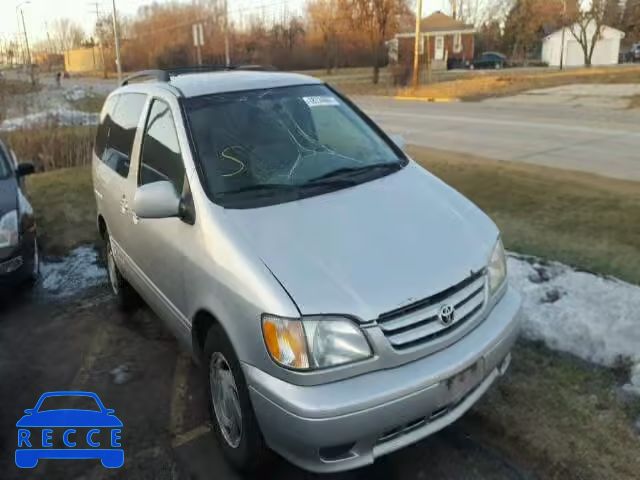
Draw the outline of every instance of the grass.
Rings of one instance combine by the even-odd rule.
[[[77,246],[97,242],[96,217],[90,167],[78,167],[77,168],[61,169],[34,175],[28,178],[27,191],[35,210],[41,247],[45,255],[64,255]]]
[[[493,218],[501,229],[507,249],[557,260],[584,269],[608,275],[613,275],[630,282],[640,284],[640,185],[635,182],[610,179],[590,174],[525,164],[489,160],[467,155],[410,146],[409,151],[414,159],[472,200]]]
[[[628,371],[597,367],[533,343],[521,341],[514,350],[512,366],[508,374],[461,420],[463,428],[484,444],[496,449],[542,478],[574,479],[635,478],[640,470],[640,443],[632,427],[632,420],[640,415],[640,400],[622,402],[616,394],[615,387],[628,378]],[[490,160],[410,146],[410,154],[421,164],[472,199],[498,222],[508,247],[520,252],[543,256],[607,275],[614,275],[640,284],[640,191],[638,184],[556,169]],[[83,167],[42,173],[31,177],[28,186],[38,218],[43,247],[46,254],[63,254],[77,245],[96,242],[95,209],[89,168]]]
[[[42,87],[37,84],[35,86],[28,82],[14,80],[0,79],[0,123],[4,120],[6,113],[6,106],[10,101],[16,97],[22,96],[39,91]]]
[[[466,78],[425,85],[416,90],[410,87],[400,91],[401,95],[425,97],[453,97],[471,101],[486,98],[512,95],[533,89],[546,88],[571,84],[598,83],[606,84],[615,83],[640,83],[640,67],[630,66],[623,67],[587,68],[562,71],[544,70],[527,73],[521,73],[516,69],[499,73],[475,72]]]
[[[541,478],[574,479],[635,479],[640,471],[640,442],[630,423],[640,414],[640,401],[621,402],[614,389],[621,379],[616,371],[593,366],[567,355],[551,351],[540,345],[521,341],[512,352],[513,359],[510,371],[474,408],[462,421],[465,428],[482,443],[496,448],[520,465],[524,465]]]
[[[88,165],[91,159],[91,154],[95,137],[95,126],[68,126],[50,125],[39,128],[14,130],[5,134],[8,143],[21,161],[33,163],[39,171]]]

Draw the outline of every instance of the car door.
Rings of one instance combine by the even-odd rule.
[[[140,219],[131,210],[131,236],[128,243],[127,250],[144,284],[140,292],[154,309],[158,313],[166,320],[170,328],[178,335],[184,335],[184,331],[189,328],[186,314],[183,266],[185,262],[184,249],[193,234],[193,226],[179,218]],[[187,196],[189,188],[175,121],[180,118],[177,108],[173,111],[169,100],[153,97],[148,110],[139,155],[135,163],[135,173],[133,189],[158,181],[169,181],[181,197]]]
[[[129,223],[126,217],[128,205],[127,193],[130,170],[131,156],[147,96],[140,93],[123,93],[109,98],[103,110],[95,144],[94,179],[94,188],[98,209],[105,219],[113,244],[114,251],[120,267],[128,278],[130,274],[130,266],[123,247],[127,242]]]

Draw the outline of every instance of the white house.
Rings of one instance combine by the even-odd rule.
[[[592,58],[592,65],[607,65],[618,64],[619,58],[620,44],[625,35],[623,31],[603,25],[600,38],[596,43]],[[584,55],[582,47],[573,35],[570,27],[565,27],[564,32],[564,66],[585,66]],[[547,63],[551,66],[560,66],[560,62],[562,47],[562,28],[544,38],[542,49],[542,61]],[[587,38],[590,42],[596,27],[593,21],[587,28]],[[573,26],[573,31],[579,36],[580,28],[577,24]]]

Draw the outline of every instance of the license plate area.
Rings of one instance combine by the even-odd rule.
[[[446,384],[450,394],[451,398],[455,401],[460,399],[466,395],[478,385],[482,381],[484,374],[484,363],[482,358],[480,360],[446,380]]]

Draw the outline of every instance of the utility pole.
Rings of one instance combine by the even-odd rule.
[[[227,0],[224,0],[224,36],[225,58],[225,63],[228,68],[231,65],[230,54],[229,38],[228,17],[228,4]]]
[[[561,46],[560,61],[560,70],[563,70],[565,42],[566,19],[566,13],[567,7],[566,0],[562,0],[563,7],[562,20]]]
[[[114,35],[114,39],[116,58],[116,62],[118,78],[119,84],[122,80],[122,71],[120,51],[120,46],[118,29],[117,14],[115,0],[112,0],[112,14]]]
[[[26,52],[26,59],[28,67],[31,83],[33,85],[35,85],[35,79],[34,75],[32,62],[29,45],[28,38],[22,5],[30,3],[29,1],[20,3],[16,8],[20,10],[19,11],[22,23],[22,27],[24,35],[25,44]]]
[[[102,40],[101,30],[102,22],[100,18],[99,6],[99,2],[90,2],[89,4],[94,6],[95,10],[96,20],[96,32],[98,35],[98,39],[99,47],[101,58],[103,74],[103,78],[107,79],[107,72],[104,52],[104,48]]]
[[[414,48],[413,75],[413,87],[418,88],[420,80],[419,77],[420,56],[421,28],[422,0],[417,0],[416,13],[415,35]]]

